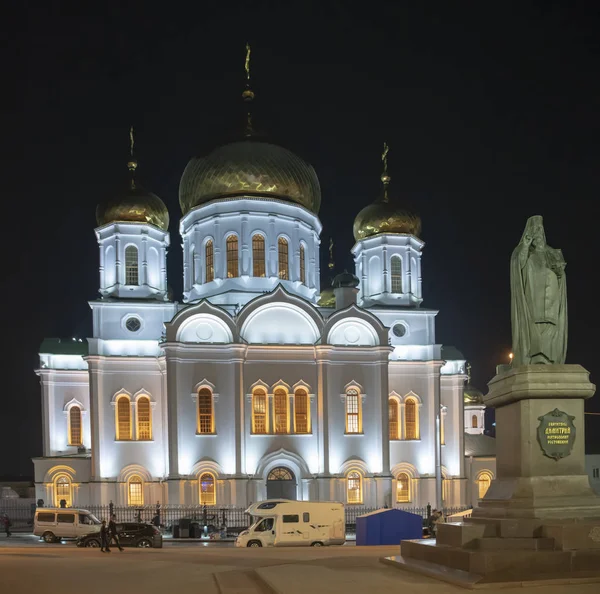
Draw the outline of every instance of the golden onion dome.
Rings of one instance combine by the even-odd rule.
[[[463,395],[465,404],[478,404],[476,405],[484,404],[483,393],[475,387],[469,383],[466,387],[465,385],[464,393]]]
[[[161,199],[154,194],[145,190],[132,180],[129,190],[125,195],[105,202],[98,205],[96,211],[97,226],[115,222],[130,222],[151,224],[165,231],[169,228],[169,214],[167,208]]]
[[[320,292],[320,296],[319,300],[317,304],[320,307],[335,307],[335,298],[334,291],[332,287],[324,289]]]
[[[317,215],[320,207],[321,197],[319,181],[313,167],[288,150],[276,145],[251,139],[235,142],[219,147],[205,157],[193,158],[188,164],[182,175],[179,193],[180,205],[184,215],[194,208],[215,199],[239,196],[254,196],[271,198],[299,204]]]

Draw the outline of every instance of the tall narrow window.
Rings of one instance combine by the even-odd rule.
[[[253,433],[258,434],[267,434],[267,396],[265,391],[261,389],[254,390],[252,401],[252,411]]]
[[[391,293],[402,293],[402,265],[401,260],[399,256],[391,256]]]
[[[305,389],[297,389],[295,393],[294,400],[295,428],[295,433],[309,433],[309,404],[308,395]]]
[[[129,479],[128,484],[128,504],[131,506],[140,506],[144,505],[143,488],[143,481],[139,476],[135,475]]]
[[[289,264],[288,247],[288,243],[286,239],[282,237],[279,237],[278,242],[278,275],[279,279],[285,280],[289,280]]]
[[[305,258],[305,249],[304,244],[300,244],[300,251],[299,255],[300,259],[300,281],[302,284],[306,284]]]
[[[362,477],[360,473],[356,471],[350,471],[347,476],[347,502],[350,504],[358,504],[362,503]]]
[[[235,235],[231,235],[227,238],[226,243],[227,269],[227,278],[234,278],[239,276],[239,268],[238,243],[238,239]]]
[[[198,434],[210,434],[214,432],[213,401],[213,396],[211,391],[207,388],[201,388],[198,393]]]
[[[210,282],[214,280],[214,248],[212,240],[208,240],[205,245],[205,281],[206,283]]]
[[[255,234],[252,239],[253,274],[254,277],[266,277],[265,258],[265,241],[263,236],[259,234]]]
[[[70,478],[64,475],[60,475],[62,476],[57,477],[54,485],[55,489],[55,507],[62,507],[61,501],[64,501],[66,507],[72,507],[72,487]]]
[[[400,439],[399,414],[399,401],[395,398],[389,398],[388,402],[389,412],[389,440],[395,440]]]
[[[127,440],[131,440],[132,437],[131,432],[131,408],[130,401],[128,396],[123,395],[118,397],[117,401],[116,410],[117,423],[116,424],[116,439],[120,441]]]
[[[136,407],[137,415],[137,440],[152,440],[152,430],[151,407],[150,399],[144,395],[138,398]]]
[[[199,481],[200,485],[200,504],[205,505],[216,505],[215,479],[213,475],[209,473],[203,473],[201,476]]]
[[[346,395],[346,433],[361,433],[360,405],[360,397],[358,391],[353,388],[347,390]]]
[[[445,425],[446,409],[441,407],[440,412],[440,441],[441,445],[445,445]]]
[[[78,406],[72,406],[69,410],[69,445],[74,446],[82,446],[82,417],[81,408]]]
[[[410,479],[407,473],[400,473],[397,477],[397,503],[406,503],[410,502]]]
[[[480,474],[478,481],[478,495],[481,500],[486,494],[491,484],[492,477],[488,472],[484,472]]]
[[[274,405],[274,413],[275,433],[289,433],[288,422],[288,407],[289,399],[286,390],[277,387],[274,392],[273,407]]]
[[[125,252],[125,284],[135,286],[139,285],[138,264],[138,249],[134,246],[131,245],[126,247]]]
[[[418,439],[418,416],[417,403],[414,398],[407,398],[405,402],[405,412],[404,416],[405,422],[405,439],[410,440],[414,440]]]
[[[478,428],[478,420],[477,415],[473,415],[472,418],[472,428]]]

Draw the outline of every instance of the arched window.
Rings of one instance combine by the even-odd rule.
[[[122,395],[117,398],[116,409],[116,439],[119,441],[130,440],[132,439],[131,424],[131,405],[129,397],[125,395]]]
[[[212,240],[208,240],[205,245],[205,281],[206,283],[210,282],[214,280],[214,248]]]
[[[361,433],[362,429],[361,423],[360,404],[360,396],[358,390],[354,388],[349,388],[346,393],[346,433],[350,434]]]
[[[305,258],[305,249],[304,244],[300,243],[300,254],[299,252],[300,259],[300,281],[302,284],[306,284]]]
[[[399,429],[400,429],[399,422],[399,404],[397,398],[389,398],[388,402],[389,414],[389,440],[396,440],[400,438]]]
[[[310,433],[309,416],[309,401],[307,392],[303,389],[297,389],[294,397],[295,433]]]
[[[396,294],[402,293],[402,263],[400,257],[395,255],[391,257],[391,292]]]
[[[406,503],[410,502],[410,478],[407,473],[400,473],[397,477],[397,482],[396,499],[398,503]]]
[[[279,279],[284,280],[289,280],[289,263],[288,246],[288,242],[284,237],[279,237],[278,242],[278,275]]]
[[[267,402],[267,397],[266,392],[262,389],[257,389],[253,391],[252,402],[252,419],[253,433],[258,434],[264,434],[268,433]]]
[[[125,250],[125,285],[137,286],[139,282],[138,250],[134,245],[128,245]]]
[[[357,471],[350,471],[347,476],[347,502],[350,504],[361,504],[363,500],[362,495],[362,475]]]
[[[405,402],[405,411],[404,418],[405,426],[404,435],[406,440],[414,440],[419,439],[419,427],[418,408],[418,404],[414,398],[407,398]]]
[[[477,415],[473,415],[472,418],[472,428],[478,428],[478,420]]]
[[[151,406],[150,400],[147,396],[142,396],[137,399],[136,409],[137,415],[137,440],[152,440],[152,429]]]
[[[484,498],[491,484],[492,479],[491,475],[487,472],[483,472],[479,475],[478,482],[478,493],[479,499]]]
[[[288,433],[289,431],[288,414],[289,400],[287,391],[282,388],[276,388],[274,392],[273,402],[274,412],[274,427],[275,433]]]
[[[69,430],[68,434],[69,440],[69,445],[74,446],[82,446],[82,417],[81,408],[78,406],[71,406],[69,410]]]
[[[55,500],[55,506],[62,508],[61,501],[64,501],[66,507],[72,507],[72,486],[71,481],[69,477],[65,475],[61,475],[56,478],[54,482]]]
[[[128,504],[131,506],[140,506],[144,505],[143,488],[143,480],[138,475],[134,475],[128,479]]]
[[[216,501],[215,478],[211,473],[203,473],[200,477],[199,483],[200,491],[200,504],[205,505],[215,505]]]
[[[211,390],[207,388],[201,388],[198,392],[198,421],[197,430],[199,434],[210,434],[214,433],[213,397]]]
[[[266,277],[265,256],[265,240],[263,236],[259,234],[257,234],[252,237],[252,247],[253,269],[253,277]]]
[[[238,243],[238,238],[234,235],[227,236],[226,245],[227,269],[227,278],[234,278],[239,276],[239,266]]]

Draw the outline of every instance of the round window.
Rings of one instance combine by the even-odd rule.
[[[131,332],[136,332],[140,330],[141,326],[141,321],[136,317],[129,317],[126,321],[125,323],[125,327]]]
[[[406,333],[406,327],[404,324],[398,323],[393,326],[392,330],[393,334],[397,337],[403,337]]]

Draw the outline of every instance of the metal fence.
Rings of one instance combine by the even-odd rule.
[[[167,533],[172,532],[182,521],[188,525],[196,524],[202,527],[204,535],[219,532],[225,527],[228,536],[234,536],[251,524],[251,517],[245,513],[245,508],[237,507],[219,507],[200,505],[163,505],[159,504],[144,506],[119,506],[111,503],[104,505],[88,505],[84,507],[100,519],[107,519],[114,514],[119,522],[136,522],[151,523],[161,527]],[[36,504],[36,499],[0,499],[0,514],[8,513],[13,528],[22,529],[32,528]],[[381,509],[357,505],[345,507],[346,531],[349,535],[355,533],[357,517]],[[431,506],[415,507],[399,505],[395,508],[419,515],[425,519],[431,514]],[[453,507],[443,509],[444,517],[466,511],[466,507]]]

